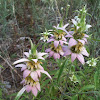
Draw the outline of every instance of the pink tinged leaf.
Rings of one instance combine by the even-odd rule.
[[[85,42],[84,40],[83,40],[78,39],[78,41],[82,43],[84,46]]]
[[[29,50],[29,56],[31,54],[31,50]]]
[[[72,22],[76,27],[77,24],[77,20],[76,22],[73,18],[72,21]]]
[[[87,39],[85,38],[82,39],[86,42],[87,42]]]
[[[64,29],[70,24],[68,23],[69,24],[65,24],[63,27]]]
[[[51,51],[50,50],[49,57],[52,57],[54,53],[55,52]]]
[[[60,58],[60,54],[58,52],[57,57],[59,60]]]
[[[73,62],[76,58],[77,57],[75,53],[72,53],[71,56],[71,61]]]
[[[24,58],[21,59],[16,61],[12,64],[22,63],[20,62],[25,62],[30,61],[28,59]]]
[[[39,63],[38,67],[39,69],[44,70],[44,69]]]
[[[58,53],[54,53],[54,55],[53,56],[55,60],[58,58]]]
[[[28,67],[26,66],[25,66],[21,68],[21,71],[23,71]]]
[[[56,39],[51,38],[53,39],[50,39],[46,42],[48,43],[54,41]]]
[[[33,60],[36,64],[37,63],[38,59],[32,59],[32,62]]]
[[[66,51],[63,56],[70,55],[72,53],[70,49],[68,48],[67,47]]]
[[[51,79],[52,79],[48,72],[43,70],[40,70],[40,72],[45,74]]]
[[[29,53],[28,52],[24,52],[24,55],[27,57],[29,57]]]
[[[81,27],[77,26],[76,26],[77,30]]]
[[[87,24],[86,26],[86,30],[88,30],[88,28],[92,27],[92,26]]]
[[[24,64],[19,64],[14,67],[28,67]]]
[[[89,54],[86,50],[85,47],[83,47],[83,51],[81,53],[86,56],[87,56],[88,58]]]
[[[77,54],[77,57],[80,62],[84,65],[85,63],[84,58],[82,54]]]
[[[54,45],[56,49],[57,48],[59,44],[59,41],[54,41]]]
[[[65,43],[61,40],[59,41],[61,46],[63,46],[63,43]]]
[[[75,32],[73,31],[69,31],[69,34],[73,34]]]
[[[35,97],[37,96],[38,91],[36,87],[34,85],[32,88],[32,92]]]
[[[67,41],[65,37],[62,37],[63,42],[64,41]]]
[[[25,79],[23,79],[20,83],[20,84],[24,84],[25,83]]]
[[[69,41],[68,46],[71,47],[77,44],[77,41],[74,39],[72,37]]]
[[[37,72],[35,70],[33,73],[32,71],[30,75],[31,77],[34,81],[39,81]]]
[[[39,81],[36,85],[36,87],[40,92],[41,90]]]
[[[51,35],[50,39],[54,38],[54,35],[50,34]]]
[[[39,57],[38,55],[38,59],[46,60],[42,57],[40,55]]]
[[[90,37],[86,34],[84,34],[84,37]]]
[[[23,78],[26,78],[31,72],[31,71],[27,69],[25,70],[24,70],[23,74]]]
[[[46,49],[45,52],[47,53],[51,51],[50,47],[49,49]]]
[[[19,96],[20,98],[21,96],[24,92],[26,89],[26,87],[23,87],[18,93],[15,99],[16,100],[18,100]]]
[[[64,54],[64,52],[63,51],[59,51],[59,54],[63,56]]]
[[[26,90],[28,94],[32,89],[33,88],[29,85],[26,85]]]
[[[68,48],[68,46],[62,46],[62,49],[65,53]]]
[[[69,34],[64,37],[73,37],[73,36]]]
[[[48,54],[46,53],[39,53],[41,52],[37,53],[37,56],[43,56]]]
[[[40,70],[36,70],[37,73],[40,78],[41,76]]]
[[[67,31],[66,30],[66,29],[62,27],[58,27],[55,29],[61,30],[67,33],[69,32]]]

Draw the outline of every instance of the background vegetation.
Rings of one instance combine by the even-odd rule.
[[[27,51],[30,47],[30,45],[28,41],[27,42],[27,37],[29,37],[33,40],[36,45],[37,43],[39,51],[44,51],[45,46],[43,46],[43,43],[39,40],[41,36],[40,33],[44,32],[46,28],[47,30],[52,29],[52,26],[57,25],[63,17],[64,23],[65,24],[71,20],[77,13],[74,11],[80,9],[85,5],[87,6],[88,13],[91,14],[87,16],[87,23],[92,25],[92,27],[89,33],[87,34],[92,36],[91,37],[88,41],[88,45],[89,47],[88,51],[90,54],[90,58],[95,58],[100,57],[100,0],[0,0],[0,96],[1,100],[13,100],[17,93],[21,88],[20,82],[22,78],[21,74],[20,69],[15,69],[12,65],[12,64],[18,57],[22,57],[23,55],[23,51]],[[83,70],[79,71],[79,67],[77,66],[76,76],[81,80],[86,79],[83,81],[79,82],[79,84],[75,84],[70,82],[68,76],[69,78],[70,74],[67,70],[68,69],[72,70],[76,70],[74,65],[70,65],[70,59],[66,61],[69,63],[63,65],[62,66],[60,61],[58,61],[56,65],[52,59],[51,58],[52,63],[51,63],[48,58],[47,62],[44,62],[44,66],[48,71],[51,70],[50,74],[55,77],[52,78],[54,79],[58,78],[55,74],[55,73],[59,67],[63,66],[67,65],[67,69],[65,69],[64,70],[62,77],[58,83],[55,79],[52,83],[50,80],[43,81],[46,79],[45,75],[41,81],[42,85],[42,87],[41,85],[42,90],[37,97],[36,100],[100,100],[100,86],[99,81],[100,77],[99,72],[100,68],[100,63],[99,61],[95,69],[88,66]],[[32,95],[30,94],[24,94],[21,100],[32,100]]]

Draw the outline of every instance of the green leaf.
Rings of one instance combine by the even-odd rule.
[[[65,60],[60,69],[58,75],[57,81],[59,81],[60,77],[62,74],[63,70],[67,63],[67,60]]]
[[[78,95],[76,95],[72,97],[71,100],[78,100]]]
[[[60,21],[59,27],[62,27],[63,25],[63,17]]]
[[[79,92],[86,90],[93,89],[96,87],[93,85],[87,85],[83,87],[82,87],[80,91]]]
[[[5,68],[1,65],[0,66],[1,68]]]
[[[94,75],[94,77],[95,89],[97,89],[99,85],[99,72],[97,70]]]
[[[34,44],[33,44],[31,39],[30,38],[31,48],[31,52],[34,56],[36,53],[36,48]]]

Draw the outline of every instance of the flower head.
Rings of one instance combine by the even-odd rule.
[[[45,51],[49,53],[49,57],[52,57],[53,56],[55,60],[58,59],[60,59],[60,55],[63,55],[64,53],[62,49],[63,44],[67,44],[67,41],[65,37],[64,37],[66,33],[67,32],[68,33],[66,30],[65,28],[70,24],[67,24],[63,26],[58,24],[56,28],[56,26],[54,26],[54,30],[51,30],[51,31],[53,34],[48,41],[49,44],[50,42],[50,48]]]
[[[63,46],[63,50],[65,53],[64,54],[65,57],[66,55],[71,55],[71,60],[72,60],[72,63],[77,57],[78,59],[83,64],[86,62],[84,61],[84,57],[83,57],[84,54],[85,56],[89,56],[88,52],[86,50],[84,46],[84,41],[82,41],[80,42],[80,41],[76,41],[75,39],[72,38],[69,40],[69,43],[68,46]],[[82,43],[83,42],[83,43]]]
[[[86,62],[89,66],[94,66],[92,67],[96,66],[98,60],[97,59],[96,57],[95,59],[93,58],[91,59]]]
[[[20,93],[26,90],[28,92],[32,91],[33,95],[36,96],[37,96],[38,91],[42,90],[40,88],[39,78],[41,77],[41,73],[42,73],[46,74],[51,80],[51,77],[47,71],[46,72],[42,66],[41,67],[42,62],[39,60],[45,60],[43,56],[47,55],[47,53],[45,53],[37,52],[37,51],[33,44],[32,43],[31,41],[31,50],[28,51],[30,52],[24,52],[24,55],[27,56],[23,58],[14,62],[14,64],[18,64],[14,67],[21,67],[21,71],[23,71],[23,81],[21,83],[25,85],[23,89],[18,93]],[[24,64],[21,63],[24,62]]]
[[[46,31],[47,32],[39,33],[42,34],[42,37],[39,39],[44,41],[44,42],[48,41],[50,35],[51,36],[53,35],[51,33]]]

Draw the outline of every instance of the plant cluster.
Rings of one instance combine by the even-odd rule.
[[[48,87],[44,90],[49,92],[45,94],[50,94],[51,97],[52,95],[51,99],[56,99],[60,98],[60,100],[64,99],[79,100],[93,100],[92,95],[95,95],[94,99],[99,93],[98,94],[99,82],[99,72],[98,68],[95,69],[95,67],[90,70],[89,69],[88,67],[84,68],[85,64],[85,60],[83,56],[83,55],[89,57],[89,54],[86,49],[85,46],[89,37],[88,33],[88,29],[92,26],[86,23],[86,17],[87,13],[85,5],[81,10],[77,11],[78,13],[78,15],[74,17],[75,18],[71,20],[70,24],[68,23],[64,25],[62,19],[60,22],[57,26],[58,27],[54,26],[52,30],[45,31],[47,32],[42,33],[42,37],[39,39],[44,41],[46,46],[49,45],[49,48],[44,51],[47,53],[43,53],[37,52],[36,47],[32,42],[30,39],[31,45],[31,50],[28,51],[30,52],[24,52],[24,55],[28,58],[23,58],[14,62],[14,64],[17,64],[15,67],[21,67],[21,71],[23,72],[23,79],[21,83],[22,83],[24,87],[20,90],[16,97],[18,100],[25,90],[26,90],[28,94],[31,90],[35,98],[39,99],[38,95],[38,91],[41,91],[43,95],[43,93],[40,88],[40,81],[48,83],[49,83]],[[46,63],[46,61],[42,62],[42,60],[45,60],[44,57],[46,58],[47,56],[50,57],[46,60],[48,61],[48,59],[53,62],[56,62],[59,67],[58,69],[54,68],[53,72],[51,69],[50,76],[47,71],[45,71],[41,64],[45,65]],[[98,60],[93,59],[86,62],[90,65],[89,66],[96,66]],[[47,75],[53,81],[48,81],[48,79],[44,81],[41,78],[41,73],[43,73]],[[94,77],[94,84],[92,84],[93,80],[87,83],[88,79],[92,77]],[[93,70],[95,70],[97,71],[91,76],[91,75],[87,78],[86,79],[86,75],[90,75]],[[19,64],[17,63],[23,63],[21,62],[26,62],[23,64]],[[78,63],[75,59],[78,59],[79,61]],[[71,60],[70,58],[68,55],[71,55]],[[92,64],[90,63],[94,61],[94,63]],[[50,95],[47,95],[47,99],[49,96]],[[90,91],[92,89],[95,91]],[[92,94],[90,96],[89,92],[90,93]],[[88,92],[86,91],[89,90]]]

